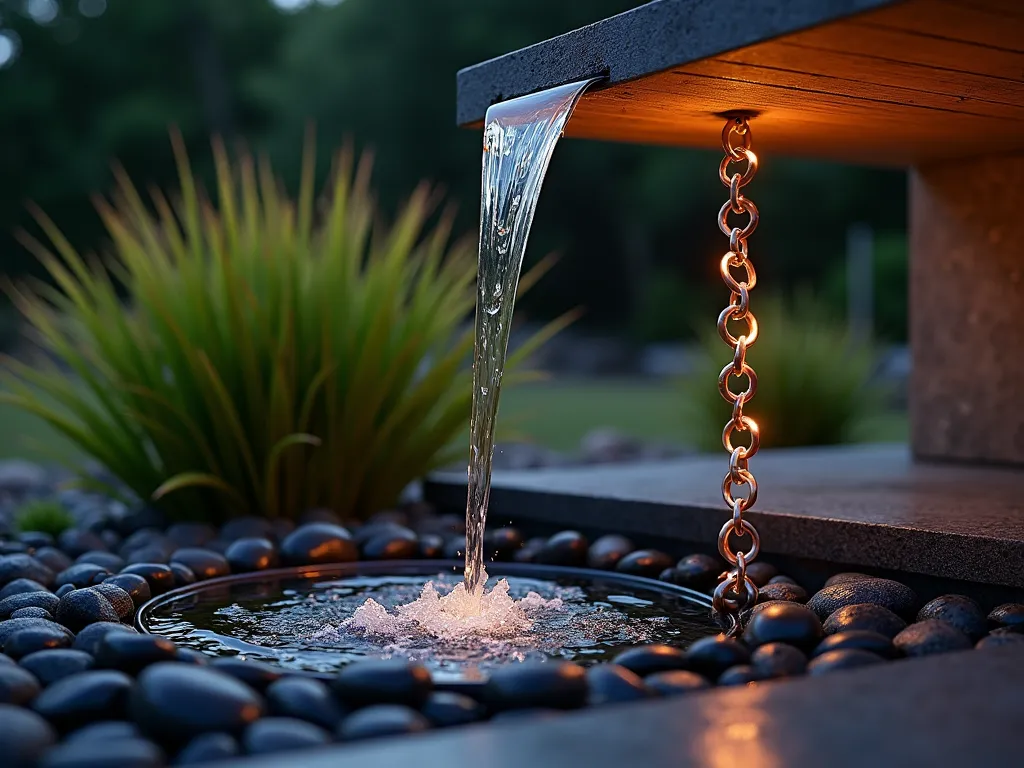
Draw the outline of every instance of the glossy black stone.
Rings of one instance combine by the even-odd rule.
[[[838,609],[850,605],[869,603],[881,606],[906,619],[911,619],[916,613],[918,606],[918,599],[913,590],[899,582],[888,579],[872,578],[863,578],[833,584],[823,589],[811,597],[807,604],[823,621]]]
[[[231,657],[214,659],[210,662],[210,666],[217,671],[230,676],[262,693],[270,685],[283,677],[282,671],[278,668],[262,662]]]
[[[437,534],[421,534],[419,537],[418,551],[419,557],[426,559],[436,559],[442,556],[444,548],[444,538]]]
[[[483,687],[483,701],[494,711],[540,707],[556,709],[575,709],[585,705],[587,698],[587,677],[582,667],[569,662],[529,662],[503,667],[494,671]]]
[[[287,565],[304,565],[355,561],[358,557],[358,550],[347,529],[340,526],[327,523],[312,523],[300,526],[282,541],[280,548],[281,561]]]
[[[522,533],[514,527],[506,526],[489,531],[485,535],[485,553],[500,561],[511,561],[516,553],[526,544]]]
[[[119,670],[134,676],[150,665],[158,662],[176,660],[177,648],[173,642],[163,637],[152,635],[121,633],[113,632],[105,635],[99,643],[95,655],[95,664],[97,668]]]
[[[554,565],[580,567],[586,564],[587,555],[589,544],[588,539],[579,532],[570,530],[560,532],[550,537],[534,558],[535,562]]]
[[[847,648],[828,651],[812,659],[807,668],[807,675],[817,676],[843,670],[876,664],[882,662],[882,658],[876,654],[869,651],[853,648]]]
[[[851,605],[840,608],[826,619],[823,625],[824,631],[828,634],[857,630],[865,630],[879,633],[891,639],[907,626],[905,621],[891,611],[881,606],[868,603]]]
[[[466,540],[464,535],[457,535],[449,538],[445,541],[442,554],[445,559],[451,559],[458,560],[464,558],[466,546]]]
[[[45,565],[28,554],[11,554],[0,556],[0,587],[7,585],[11,582],[20,579],[31,580],[48,588],[54,585],[55,573]]]
[[[747,566],[747,575],[759,588],[767,585],[771,579],[778,575],[778,569],[769,563],[762,561],[757,561]]]
[[[588,685],[588,704],[592,706],[605,704],[625,702],[646,699],[653,695],[640,676],[626,668],[617,664],[599,664],[588,669],[586,673]]]
[[[909,625],[893,639],[893,645],[905,656],[916,657],[967,649],[973,646],[972,641],[962,632],[946,622],[934,619],[930,619]]]
[[[29,607],[35,607],[42,608],[52,614],[56,609],[59,599],[53,593],[46,591],[32,591],[12,595],[0,600],[0,620],[6,619],[16,610]]]
[[[0,621],[0,649],[14,633],[23,629],[39,627],[46,628],[57,631],[63,631],[70,634],[66,628],[56,622],[40,618],[19,618],[17,619],[8,619],[4,621]]]
[[[138,634],[133,627],[117,622],[97,622],[86,627],[76,634],[72,647],[77,650],[81,650],[94,656],[97,651],[100,642],[106,634],[113,632],[132,634]]]
[[[587,566],[594,569],[607,570],[614,569],[621,559],[636,549],[634,543],[626,537],[618,534],[607,534],[598,538],[590,545],[587,555]]]
[[[890,638],[879,633],[866,630],[851,630],[827,635],[814,650],[812,655],[816,657],[833,650],[842,650],[853,649],[869,651],[883,658],[889,659],[896,658],[900,655]]]
[[[176,523],[168,527],[163,535],[177,548],[201,548],[217,537],[216,529],[205,523],[186,522],[184,523]]]
[[[763,679],[779,677],[797,676],[805,672],[807,665],[807,657],[802,651],[791,645],[784,643],[767,643],[756,648],[751,654],[750,665]]]
[[[103,567],[92,563],[77,563],[56,575],[55,585],[59,587],[69,583],[77,589],[88,587],[101,582],[114,573]]]
[[[98,533],[90,530],[73,528],[63,531],[58,537],[58,548],[72,558],[76,558],[90,551],[107,551],[107,544]]]
[[[171,562],[169,564],[174,580],[174,588],[179,588],[196,583],[199,579],[193,571],[181,562]]]
[[[77,633],[90,624],[98,622],[117,622],[120,618],[117,612],[105,596],[92,589],[77,589],[61,597],[54,615],[57,621],[72,631]]]
[[[712,590],[717,584],[719,576],[724,570],[724,565],[719,559],[704,554],[696,553],[682,558],[676,565],[675,584],[706,592]]]
[[[273,542],[266,538],[240,538],[232,543],[225,552],[225,557],[233,573],[245,573],[259,571],[277,567],[279,563],[279,559],[277,549]]]
[[[0,743],[2,750],[2,763],[9,768],[31,768],[36,765],[45,752],[57,742],[57,733],[43,718],[29,710],[9,704],[0,703]]]
[[[656,550],[646,549],[633,551],[619,560],[615,568],[618,572],[655,579],[666,569],[672,567],[674,563],[673,558],[666,553]]]
[[[721,635],[702,638],[694,642],[686,652],[686,666],[692,671],[710,680],[715,680],[726,670],[735,666],[748,664],[750,657],[750,651],[746,645],[733,638]]]
[[[660,696],[675,696],[709,688],[710,684],[706,678],[695,672],[684,670],[675,670],[656,673],[644,678],[644,682],[651,691]]]
[[[41,685],[34,675],[19,666],[4,663],[0,665],[0,705],[7,704],[18,706],[25,706],[35,698],[41,692]]]
[[[51,684],[33,701],[32,708],[61,731],[73,730],[94,721],[124,719],[128,713],[128,701],[133,685],[132,679],[120,671],[95,669],[66,677]]]
[[[968,636],[973,641],[978,641],[988,630],[986,615],[978,604],[969,597],[954,594],[941,596],[927,603],[917,614],[917,621],[922,621],[930,619],[945,621]]]
[[[148,667],[140,674],[131,701],[131,706],[134,719],[148,736],[159,741],[168,740],[178,743],[204,733],[216,732],[239,733],[264,713],[265,706],[261,697],[250,687],[230,676],[207,667],[201,667],[171,662],[161,662]]]
[[[11,634],[2,646],[3,653],[9,657],[16,660],[35,652],[51,649],[66,648],[71,645],[72,637],[63,628],[38,626],[22,629]]]
[[[362,554],[365,559],[372,560],[401,560],[415,558],[419,550],[418,538],[414,532],[408,529],[397,532],[381,533],[369,539],[362,547]]]
[[[170,568],[165,564],[149,562],[151,563],[136,563],[128,566],[122,570],[121,574],[134,574],[144,577],[148,583],[153,596],[158,596],[174,588],[174,575]]]
[[[824,636],[822,625],[815,613],[807,607],[797,603],[781,602],[769,605],[752,615],[744,631],[743,638],[747,645],[753,648],[769,643],[781,642],[790,644],[806,652],[812,650]]]
[[[255,516],[245,516],[230,520],[222,526],[219,536],[225,540],[233,542],[240,539],[261,538],[276,540],[276,536],[273,525],[269,519]]]
[[[43,618],[52,621],[54,618],[52,614],[44,608],[34,607],[25,607],[14,611],[11,613],[10,618]]]
[[[730,687],[733,686],[741,686],[760,681],[762,678],[759,672],[750,665],[736,665],[725,670],[719,677],[717,683],[720,686]]]
[[[394,660],[368,661],[346,667],[335,677],[331,684],[333,692],[346,706],[357,707],[378,704],[402,704],[417,708],[425,702],[433,687],[430,673],[422,665],[395,659]]]
[[[22,594],[32,592],[49,592],[47,587],[31,579],[21,578],[16,578],[8,583],[0,589],[0,601],[17,594]]]
[[[381,704],[363,708],[347,716],[334,734],[339,740],[348,741],[421,732],[429,729],[430,723],[423,714],[407,706],[391,704]]]
[[[527,540],[522,548],[513,555],[513,562],[531,563],[536,561],[537,556],[547,543],[547,539],[540,537],[534,537]]]
[[[143,738],[140,730],[133,723],[126,721],[111,720],[92,723],[67,734],[64,739],[64,744],[83,743],[94,741],[101,741]]]
[[[166,765],[165,753],[155,744],[142,738],[126,738],[124,739],[92,740],[84,742],[61,745],[47,753],[39,768],[111,768],[115,766],[129,766],[133,768],[161,768]]]
[[[195,765],[211,763],[232,758],[241,754],[241,748],[236,738],[228,733],[205,733],[193,738],[178,755],[174,763],[177,766]]]
[[[758,602],[779,601],[786,601],[800,603],[806,603],[809,597],[808,592],[802,587],[798,585],[785,582],[777,582],[775,583],[769,583],[759,589]]]
[[[100,566],[110,572],[111,574],[119,572],[127,563],[118,555],[111,552],[101,551],[90,551],[76,558],[76,564],[88,563]]]
[[[649,644],[632,648],[622,652],[615,657],[613,662],[642,677],[659,672],[684,669],[690,669],[687,656],[684,652],[677,648],[662,644]]]
[[[991,629],[1005,628],[1024,633],[1024,603],[1006,603],[998,606],[989,613],[987,618]]]
[[[41,685],[45,687],[72,675],[92,669],[94,665],[93,656],[80,650],[61,648],[50,650],[43,650],[26,655],[20,659],[19,664],[22,668],[35,676]]]
[[[467,724],[485,719],[486,709],[478,702],[469,696],[459,693],[447,691],[433,691],[420,709],[421,713],[425,716],[433,727],[441,728]]]
[[[298,676],[281,677],[266,688],[266,700],[268,713],[273,716],[302,719],[333,732],[346,713],[325,683],[316,679]]]
[[[18,534],[17,539],[22,543],[33,549],[37,549],[43,547],[52,547],[55,543],[54,537],[48,533],[39,531],[23,531]]]
[[[205,666],[209,664],[211,657],[206,655],[199,651],[187,648],[178,648],[176,659],[178,662],[198,666]]]
[[[180,563],[194,573],[196,578],[200,581],[230,575],[231,571],[230,565],[224,556],[212,550],[192,547],[186,547],[176,550],[171,557],[171,563]]]
[[[981,639],[975,646],[979,650],[995,648],[1007,646],[1014,646],[1024,649],[1024,634],[1007,628],[1002,628],[993,631],[988,635]]]
[[[55,594],[58,598],[62,598],[67,594],[76,589],[75,585],[69,584],[65,584],[55,589]]]
[[[241,742],[244,750],[247,754],[256,755],[290,751],[326,745],[331,742],[331,734],[320,727],[304,720],[285,717],[264,717],[248,726],[243,734]]]

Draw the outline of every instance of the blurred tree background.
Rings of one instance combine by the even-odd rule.
[[[456,70],[641,4],[635,1],[465,0],[0,0],[0,271],[13,278],[34,272],[33,260],[12,236],[18,228],[33,229],[25,202],[39,204],[79,247],[101,249],[100,227],[89,197],[111,187],[111,161],[120,162],[140,185],[171,183],[174,174],[167,127],[178,127],[202,173],[211,174],[209,138],[213,133],[268,153],[286,176],[296,181],[304,130],[315,124],[322,171],[335,147],[347,139],[376,151],[375,183],[385,210],[393,210],[422,177],[437,182],[459,206],[459,229],[471,234],[478,224],[480,136],[454,127]],[[693,317],[713,318],[726,298],[715,274],[723,240],[714,219],[725,193],[717,179],[717,154],[568,140],[557,150],[539,208],[529,260],[555,249],[565,258],[529,298],[521,313],[541,321],[575,304],[588,308],[581,328],[645,341],[687,338]],[[884,341],[906,340],[905,187],[902,173],[767,157],[753,192],[763,218],[753,244],[763,285],[808,287],[830,299],[838,317],[843,317],[845,230],[851,223],[865,222],[881,236],[876,255],[876,331]]]

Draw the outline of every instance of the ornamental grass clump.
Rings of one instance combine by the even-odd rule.
[[[210,200],[196,182],[179,139],[174,140],[181,189],[171,197],[155,190],[147,203],[122,172],[114,195],[97,203],[111,243],[103,257],[79,255],[44,214],[37,217],[50,245],[26,239],[53,281],[9,289],[52,363],[40,368],[7,359],[4,399],[44,419],[99,462],[142,499],[155,499],[173,518],[221,521],[237,513],[292,517],[311,507],[328,507],[344,517],[360,517],[395,502],[408,483],[466,451],[453,443],[467,425],[471,394],[468,363],[473,341],[468,319],[475,302],[475,252],[469,242],[450,242],[450,216],[433,217],[435,195],[421,185],[388,227],[382,224],[370,190],[370,162],[343,151],[320,199],[314,194],[313,151],[306,152],[297,200],[290,199],[266,162],[243,155],[233,163],[215,143],[216,195]],[[512,367],[567,321],[554,321],[509,358]],[[546,263],[523,277],[524,287],[536,280]]]
[[[870,344],[852,341],[844,325],[831,317],[823,306],[808,295],[799,295],[790,305],[775,297],[762,297],[751,306],[758,319],[759,336],[746,355],[758,378],[756,394],[743,411],[758,423],[762,447],[787,447],[835,444],[856,441],[866,420],[880,413],[885,395],[872,381],[878,355]],[[733,408],[721,397],[716,382],[723,367],[731,361],[732,353],[715,331],[703,335],[694,366],[683,382],[685,424],[693,442],[705,450],[721,450],[721,434]],[[748,385],[745,378],[729,380],[732,391],[740,391]],[[749,437],[740,432],[734,434],[735,444],[749,445]]]

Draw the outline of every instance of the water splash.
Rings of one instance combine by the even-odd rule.
[[[479,244],[474,377],[466,518],[465,585],[468,594],[477,593],[486,578],[483,568],[483,540],[489,496],[495,422],[515,296],[526,245],[542,183],[554,148],[568,119],[582,93],[595,79],[561,86],[494,105],[487,110],[483,140],[480,238]]]

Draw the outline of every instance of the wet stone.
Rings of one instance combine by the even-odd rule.
[[[169,564],[174,580],[174,588],[179,588],[195,584],[199,579],[193,570],[182,563],[178,562],[172,562]]]
[[[78,589],[88,587],[100,583],[114,573],[101,566],[91,563],[78,563],[56,575],[55,585],[59,587],[69,584]]]
[[[433,687],[430,673],[421,665],[396,659],[377,661],[366,661],[351,665],[341,670],[331,683],[335,695],[345,704],[352,707],[358,707],[376,704],[403,704],[417,708],[425,702]]]
[[[9,768],[29,768],[36,765],[45,752],[57,742],[57,733],[43,718],[29,710],[9,704],[0,703],[0,743],[3,753],[3,764]]]
[[[327,523],[311,523],[299,527],[282,541],[280,549],[281,560],[286,564],[292,566],[354,561],[358,559],[358,550],[347,529],[340,526]]]
[[[76,633],[90,624],[98,622],[117,622],[120,618],[117,612],[105,596],[91,589],[77,589],[61,597],[55,613],[56,621]]]
[[[454,536],[446,540],[443,549],[443,558],[453,560],[460,560],[465,557],[466,545],[466,540],[464,535],[462,536]]]
[[[710,684],[706,678],[695,672],[684,670],[674,670],[656,673],[644,678],[644,682],[651,691],[660,696],[675,696],[709,688]]]
[[[39,618],[19,618],[0,621],[0,649],[4,646],[9,638],[15,633],[24,629],[31,628],[44,628],[65,633],[70,635],[67,629],[60,624],[50,620]]]
[[[53,621],[53,615],[48,611],[42,608],[36,607],[27,607],[16,610],[11,613],[10,618],[42,618]]]
[[[223,555],[208,549],[187,547],[176,550],[171,557],[171,564],[178,563],[184,566],[194,573],[196,578],[200,581],[230,575],[231,571],[229,563]]]
[[[26,670],[13,664],[0,664],[0,705],[26,706],[41,692],[41,686],[36,677]]]
[[[114,609],[120,619],[125,620],[129,619],[134,615],[135,609],[134,603],[128,592],[114,584],[108,583],[101,583],[89,588],[98,593],[104,596]]]
[[[852,630],[828,635],[815,649],[812,655],[816,657],[825,653],[836,650],[856,649],[868,651],[886,659],[897,658],[899,654],[891,639],[879,633],[866,630]]]
[[[769,583],[759,589],[758,602],[777,601],[786,601],[798,603],[806,603],[809,596],[807,591],[802,587],[798,585],[784,582],[777,582],[775,583]]]
[[[741,642],[733,638],[722,635],[717,635],[699,639],[690,646],[686,653],[686,660],[687,668],[711,680],[716,680],[725,670],[735,666],[748,664],[750,657],[750,650]]]
[[[151,564],[159,564],[166,565],[169,561],[172,551],[169,545],[151,545],[127,552],[125,559],[128,565]]]
[[[824,588],[811,597],[807,605],[823,620],[840,608],[850,605],[869,603],[881,606],[906,619],[912,618],[916,613],[918,602],[916,594],[908,587],[894,580],[875,578],[866,578],[833,584]]]
[[[103,567],[112,574],[120,571],[126,564],[123,558],[113,553],[104,551],[91,551],[79,556],[76,560],[76,564],[89,563]]]
[[[633,701],[649,698],[652,694],[641,677],[628,669],[617,664],[599,664],[588,669],[586,673],[589,691],[588,705],[597,705]]]
[[[205,733],[216,732],[239,733],[264,713],[264,701],[253,689],[230,676],[207,667],[200,667],[170,662],[162,662],[150,666],[140,674],[131,702],[133,716],[144,732],[152,738],[178,742]]]
[[[154,563],[135,563],[122,570],[121,574],[134,574],[144,577],[148,583],[153,596],[161,595],[174,588],[174,574],[166,564]]]
[[[578,532],[569,530],[560,532],[550,537],[545,544],[536,555],[535,562],[543,564],[578,567],[585,566],[589,544],[585,536]]]
[[[426,559],[438,559],[443,555],[444,545],[444,541],[443,537],[437,534],[423,534],[419,535],[418,552],[419,557]]]
[[[540,707],[558,709],[575,709],[585,705],[587,698],[587,677],[583,668],[570,662],[528,662],[497,669],[484,685],[483,696],[485,703],[494,711]]]
[[[8,541],[0,538],[0,555],[17,554],[28,554],[30,549],[26,544],[16,541]]]
[[[794,676],[803,674],[807,667],[807,658],[803,652],[791,645],[784,643],[768,643],[758,647],[751,655],[750,666],[764,679],[770,678]]]
[[[217,537],[217,531],[210,524],[194,523],[177,523],[168,527],[163,535],[177,548],[201,548]]]
[[[64,744],[83,743],[94,741],[103,741],[125,739],[144,738],[136,725],[127,721],[110,720],[93,723],[71,732],[64,739]]]
[[[651,644],[631,648],[615,656],[614,663],[642,677],[655,673],[673,670],[690,669],[687,656],[681,649],[662,644]]]
[[[885,607],[867,603],[844,606],[837,610],[824,621],[823,628],[827,635],[854,630],[865,630],[879,633],[889,638],[893,638],[907,626],[904,620]]]
[[[32,580],[46,587],[53,586],[55,573],[51,569],[28,554],[11,554],[0,556],[0,586],[7,586],[10,582],[20,579]]]
[[[196,666],[207,666],[212,658],[197,650],[186,648],[178,648],[176,661]]]
[[[3,646],[4,655],[16,660],[38,651],[70,647],[72,640],[71,636],[61,628],[40,626],[25,628],[13,633],[8,637]]]
[[[331,734],[318,726],[303,720],[284,717],[264,717],[249,725],[242,736],[242,745],[245,752],[251,755],[267,754],[322,746],[331,742]]]
[[[631,540],[624,536],[616,534],[608,534],[598,538],[590,545],[587,555],[587,566],[594,569],[605,570],[612,570],[622,558],[634,551],[636,547]]]
[[[237,573],[247,573],[278,567],[279,559],[276,546],[267,538],[241,538],[234,541],[226,550],[225,557],[232,572]]]
[[[673,558],[666,553],[656,550],[637,550],[623,557],[616,566],[615,570],[622,573],[656,579],[662,571],[673,566],[674,562]]]
[[[747,566],[747,575],[759,588],[764,587],[768,584],[771,579],[778,575],[778,569],[769,563],[761,561],[757,561]]]
[[[933,619],[944,621],[962,632],[975,642],[981,638],[988,630],[986,617],[980,606],[967,596],[953,594],[938,597],[923,606],[917,615],[917,622]]]
[[[52,614],[56,609],[59,600],[57,596],[47,591],[34,591],[15,594],[0,600],[0,620],[8,618],[16,610],[32,607],[41,608]]]
[[[237,658],[219,658],[211,661],[210,666],[218,672],[229,675],[234,678],[260,692],[264,691],[273,683],[281,679],[283,675],[280,669],[260,661]]]
[[[363,557],[369,560],[401,560],[415,558],[419,550],[418,538],[415,533],[407,529],[400,533],[383,533],[373,537],[363,545],[362,550]]]
[[[743,634],[743,638],[747,645],[753,648],[769,643],[788,643],[808,653],[820,642],[824,635],[821,623],[816,615],[809,608],[797,603],[779,602],[766,606],[752,615]]]
[[[150,665],[158,662],[176,660],[177,648],[173,642],[165,638],[153,635],[121,633],[107,633],[98,644],[95,656],[95,667],[103,669],[115,669],[134,676]]]
[[[101,641],[108,633],[115,632],[129,634],[138,634],[133,627],[117,622],[98,622],[87,626],[76,634],[72,648],[82,651],[95,656]]]
[[[725,670],[719,677],[717,683],[720,686],[732,687],[733,686],[743,686],[751,683],[760,681],[762,679],[759,673],[750,665],[736,665]]]
[[[32,705],[34,710],[45,718],[59,730],[66,731],[94,721],[124,719],[128,713],[128,700],[133,684],[131,678],[121,672],[110,670],[90,670],[64,678],[51,684],[35,700]]]
[[[25,531],[18,534],[18,540],[29,547],[35,549],[54,546],[56,540],[49,533],[38,531]]]
[[[882,662],[881,657],[869,651],[853,648],[829,650],[812,659],[807,668],[807,673],[812,676],[817,676],[837,671],[856,668]]]
[[[106,551],[108,548],[106,543],[97,532],[85,529],[67,529],[58,536],[58,548],[73,559],[91,551]]]
[[[273,682],[266,690],[266,701],[269,714],[278,717],[303,719],[328,730],[333,731],[340,723],[345,713],[327,686],[317,679],[297,676],[288,676]]]
[[[71,584],[65,584],[55,589],[55,594],[58,598],[62,598],[67,594],[75,590],[77,588]]]
[[[428,730],[430,726],[429,722],[423,714],[406,706],[389,704],[371,706],[358,710],[344,719],[335,734],[339,740],[349,741],[422,732]]]
[[[174,765],[180,766],[206,764],[228,759],[241,755],[241,749],[236,739],[228,733],[205,733],[193,738],[177,756]]]
[[[1008,646],[1014,646],[1024,648],[1024,634],[1007,628],[1001,628],[994,631],[980,640],[975,646],[978,650]]]
[[[997,606],[988,615],[989,627],[993,629],[1006,628],[1019,632],[1024,633],[1024,604],[1020,603],[1008,603]]]
[[[24,578],[17,578],[6,584],[0,591],[0,602],[14,595],[32,592],[47,592],[50,590],[43,585],[33,580]]]
[[[460,693],[445,691],[432,692],[420,710],[433,727],[441,728],[468,724],[485,719],[486,710],[481,704],[472,698]]]
[[[507,526],[486,532],[485,551],[500,561],[511,561],[516,553],[522,548],[525,542],[522,534],[517,528]]]
[[[724,569],[724,565],[717,558],[698,553],[686,556],[676,564],[675,584],[699,591],[706,592],[712,590],[716,586],[720,575]]]
[[[48,650],[42,650],[27,655],[20,659],[19,665],[24,669],[36,677],[40,684],[45,687],[65,678],[93,668],[94,662],[92,655],[79,650],[63,648]]]
[[[903,654],[910,657],[917,657],[968,649],[974,646],[971,640],[962,632],[946,622],[934,619],[929,619],[908,626],[893,639],[893,644]]]
[[[61,745],[46,754],[39,768],[110,768],[114,766],[131,766],[131,768],[160,768],[166,765],[164,753],[157,745],[147,740],[138,738],[126,738],[124,739],[97,740]]]

